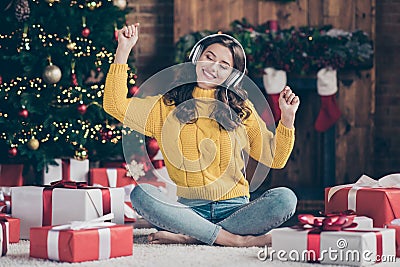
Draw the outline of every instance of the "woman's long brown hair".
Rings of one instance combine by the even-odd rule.
[[[195,100],[192,95],[194,89],[197,84],[195,65],[185,63],[177,74],[173,83],[172,89],[163,96],[163,100],[166,105],[176,105],[175,115],[181,123],[193,123],[197,120],[195,104]],[[246,119],[250,116],[251,112],[250,108],[246,106],[245,102],[248,98],[247,92],[241,88],[239,83],[237,86],[228,88],[225,86],[216,86],[215,98],[225,104],[223,109],[219,103],[217,108],[215,108],[212,113],[213,118],[219,123],[220,127],[228,131],[234,130]],[[243,73],[245,71],[244,56],[243,52],[240,46],[232,40],[225,36],[216,36],[202,41],[203,51],[212,44],[217,43],[229,48],[232,54],[234,64],[233,68]],[[232,116],[226,103],[229,103],[229,107],[232,109],[232,113],[236,113],[236,116]],[[181,81],[191,81],[187,83]],[[190,62],[189,58],[186,62]],[[227,94],[228,99],[225,98]],[[187,101],[192,99],[192,101]]]

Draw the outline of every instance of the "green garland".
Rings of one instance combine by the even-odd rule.
[[[335,69],[348,69],[357,70],[370,69],[373,65],[373,47],[372,42],[366,33],[360,30],[349,32],[334,28],[330,25],[326,25],[316,28],[307,26],[298,28],[293,27],[276,31],[270,31],[267,23],[257,26],[251,25],[244,18],[241,22],[237,20],[231,23],[231,31],[223,32],[232,35],[242,44],[247,55],[249,76],[261,76],[265,67],[271,67],[302,75],[313,73],[324,67],[331,67]],[[214,32],[206,30],[196,32],[182,36],[176,44],[175,62],[178,63],[184,62],[194,44],[203,37]]]

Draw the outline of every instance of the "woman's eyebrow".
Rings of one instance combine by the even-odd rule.
[[[206,51],[210,53],[215,57],[216,57],[215,53],[214,53],[210,50]],[[225,64],[229,66],[231,65],[226,61],[222,60],[224,61],[221,62]]]

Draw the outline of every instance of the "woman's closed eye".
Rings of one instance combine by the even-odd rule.
[[[218,66],[223,70],[227,70],[229,69],[229,65],[222,63],[223,64],[219,63],[218,62]],[[207,60],[209,60],[213,62],[215,62],[213,58],[209,55],[206,56]]]

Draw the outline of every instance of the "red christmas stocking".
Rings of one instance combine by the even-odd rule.
[[[267,95],[268,93],[267,99],[274,117],[275,122],[279,121],[281,117],[281,111],[279,107],[279,93],[283,90],[287,83],[287,79],[286,72],[282,70],[278,70],[269,67],[264,69],[263,82]]]
[[[341,113],[338,106],[336,102],[336,94],[328,96],[321,96],[321,105],[319,113],[317,118],[315,122],[315,129],[320,132],[324,132],[328,130],[331,126],[333,126],[340,117]]]
[[[324,132],[334,125],[341,115],[340,110],[336,102],[336,93],[338,89],[337,84],[337,75],[336,70],[329,68],[324,68],[319,70],[317,76],[317,89],[321,99],[321,104],[319,113],[314,126],[316,130],[320,132]]]

